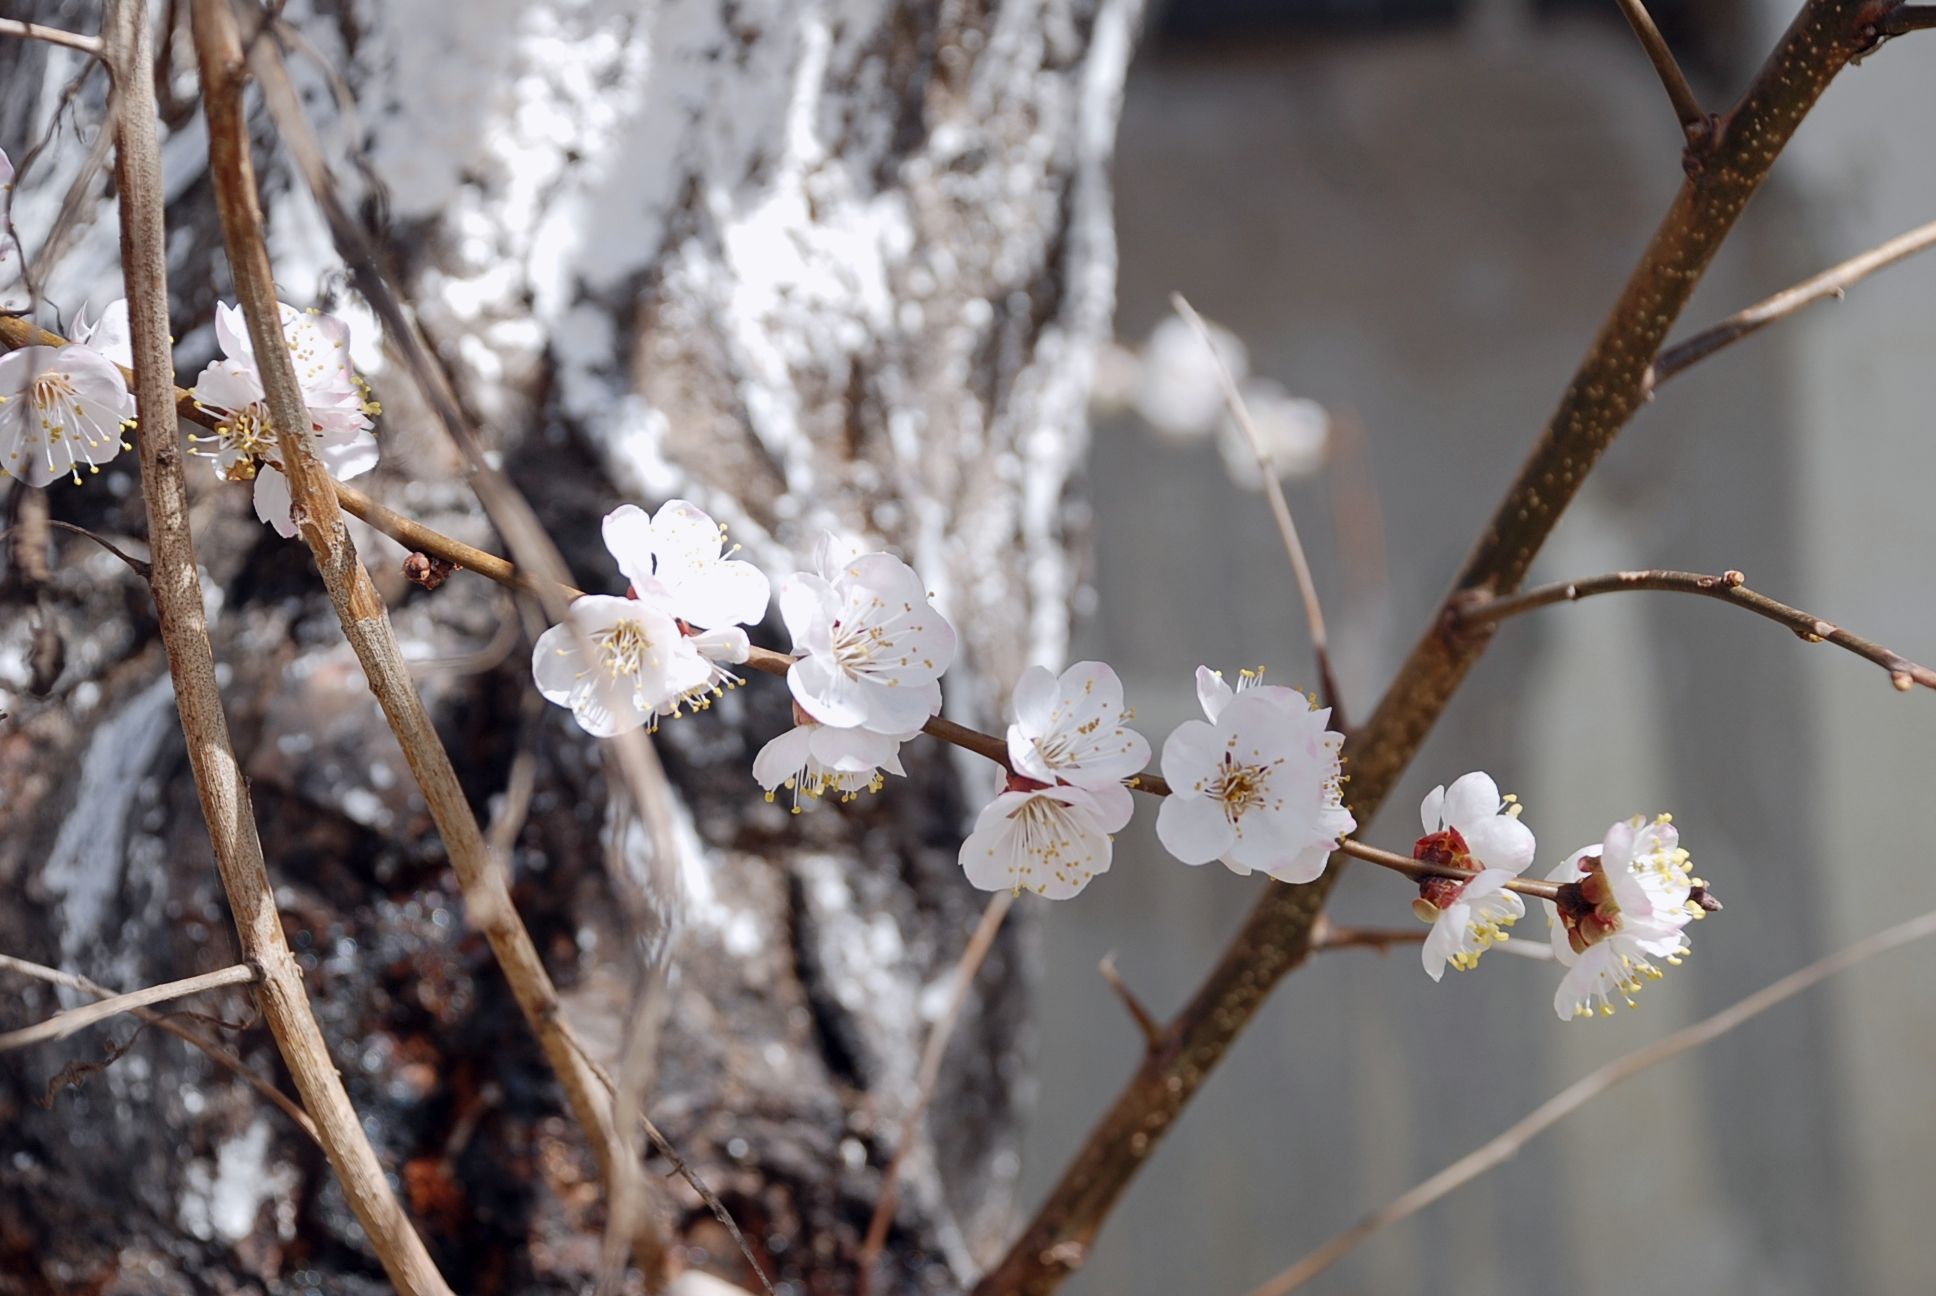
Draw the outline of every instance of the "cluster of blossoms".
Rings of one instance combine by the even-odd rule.
[[[1070,899],[1111,866],[1113,838],[1133,817],[1132,788],[1165,792],[1155,829],[1167,852],[1190,866],[1220,861],[1233,872],[1300,884],[1316,880],[1357,823],[1342,799],[1341,738],[1314,699],[1241,670],[1234,684],[1206,666],[1196,671],[1196,694],[1205,718],[1182,721],[1164,741],[1159,762],[1164,788],[1146,772],[1153,749],[1134,728],[1120,677],[1104,662],[1082,661],[1059,674],[1032,666],[1017,681],[1001,756],[1006,782],[979,814],[959,853],[965,879],[980,889]],[[1426,795],[1409,871],[1421,874],[1413,913],[1431,925],[1421,944],[1424,971],[1437,982],[1447,969],[1471,970],[1527,911],[1521,892],[1538,893],[1553,922],[1552,955],[1567,969],[1554,1004],[1562,1019],[1606,1013],[1688,949],[1683,929],[1705,906],[1669,820],[1616,823],[1601,843],[1574,852],[1544,884],[1520,881],[1537,854],[1519,802],[1478,771]],[[777,605],[794,643],[785,665],[795,725],[760,748],[752,772],[770,801],[787,792],[795,814],[814,798],[853,799],[904,773],[898,750],[941,713],[940,677],[956,656],[956,634],[915,571],[894,555],[843,546],[827,536],[812,570],[781,581]],[[582,595],[536,645],[532,665],[539,689],[593,735],[610,736],[704,707],[739,680],[724,668],[750,659],[747,628],[766,617],[768,578],[725,546],[725,530],[689,501],[671,500],[652,516],[629,504],[606,516],[603,538],[628,586],[626,596]]]
[[[1616,996],[1629,1005],[1644,982],[1662,976],[1653,958],[1675,966],[1690,948],[1684,929],[1707,912],[1704,884],[1692,877],[1690,862],[1667,815],[1650,822],[1640,816],[1612,825],[1601,842],[1577,849],[1548,876],[1556,896],[1540,899],[1548,914],[1552,954],[1567,970],[1553,1002],[1561,1020],[1600,1014],[1612,1015]],[[1414,914],[1432,925],[1422,945],[1424,968],[1436,982],[1448,965],[1460,971],[1474,968],[1485,950],[1509,939],[1508,929],[1525,914],[1525,902],[1511,888],[1536,857],[1535,836],[1520,820],[1521,807],[1484,773],[1474,772],[1428,794],[1420,808],[1425,835],[1414,844],[1414,860],[1477,875],[1421,878]]]
[[[126,301],[115,301],[90,322],[84,315],[75,324],[73,346],[29,346],[0,356],[0,472],[41,488],[65,476],[77,483],[129,447],[123,434],[134,427],[135,401],[122,371],[133,365]],[[215,419],[212,434],[190,436],[191,452],[211,459],[221,480],[252,482],[256,514],[284,537],[294,536],[290,493],[258,363],[239,307],[223,304],[216,309],[215,336],[223,356],[204,368],[191,391],[197,406]],[[284,341],[296,369],[317,456],[335,479],[346,480],[374,468],[378,451],[371,417],[381,411],[348,358],[349,327],[334,317],[281,304]]]

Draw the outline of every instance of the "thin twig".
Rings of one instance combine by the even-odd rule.
[[[1460,629],[1489,627],[1507,618],[1544,607],[1606,593],[1649,590],[1695,594],[1735,605],[1786,627],[1806,642],[1829,642],[1885,669],[1897,691],[1908,691],[1917,684],[1936,689],[1936,671],[1820,618],[1745,588],[1743,573],[1733,570],[1717,575],[1655,569],[1615,572],[1584,580],[1548,584],[1507,596],[1474,598],[1454,603],[1451,621]]]
[[[1414,879],[1445,878],[1469,881],[1480,876],[1480,872],[1426,862],[1379,849],[1351,839],[1344,839],[1339,846],[1340,853],[1371,863]],[[1514,877],[1504,883],[1505,888],[1526,895],[1550,901],[1557,900],[1560,895],[1560,884]]]
[[[385,606],[358,557],[344,524],[330,477],[317,458],[305,402],[283,334],[279,303],[269,262],[243,104],[246,61],[230,0],[196,0],[191,12],[209,137],[211,175],[237,297],[247,322],[292,499],[292,518],[312,553],[344,633],[425,798],[463,892],[468,919],[484,933],[524,1015],[532,1027],[610,1184],[621,1151],[607,1099],[561,1033],[559,999],[527,928],[519,917],[450,760],[409,674]]]
[[[104,48],[100,38],[22,20],[0,18],[0,36],[8,36],[40,41],[85,53],[97,59],[105,59]]]
[[[1317,590],[1277,470],[1250,415],[1248,408],[1203,319],[1180,293],[1171,294],[1172,307],[1191,325],[1208,351],[1231,415],[1246,439],[1256,459],[1270,506],[1284,545],[1304,609],[1324,700],[1333,709],[1332,727],[1343,733],[1349,729],[1328,654],[1328,637]]]
[[[1936,912],[1931,912],[1874,934],[1786,976],[1713,1015],[1613,1061],[1572,1084],[1493,1139],[1360,1221],[1252,1292],[1250,1296],[1284,1296],[1330,1267],[1373,1233],[1405,1219],[1516,1155],[1530,1140],[1614,1086],[1654,1066],[1713,1041],[1759,1015],[1834,976],[1880,954],[1936,934]]]
[[[956,965],[954,983],[946,1009],[929,1034],[918,1070],[914,1099],[903,1118],[893,1156],[884,1171],[875,1208],[857,1257],[856,1296],[866,1296],[897,1207],[899,1178],[905,1162],[917,1143],[921,1122],[938,1081],[948,1045],[979,970],[988,955],[1013,902],[1015,892],[1003,891],[991,897],[975,930]]]
[[[1842,68],[1876,44],[1874,0],[1807,0],[1750,86],[1702,145],[1702,165],[1691,168],[1523,463],[1454,579],[1448,602],[1472,589],[1504,594],[1516,588],[1590,471],[1643,401],[1641,378],[1715,255],[1797,127]],[[1244,1029],[1254,1020],[1275,984],[1309,957],[1311,932],[1342,869],[1331,868],[1313,884],[1264,887],[1248,918],[1170,1026],[1172,1046],[1145,1057],[1104,1112],[1008,1252],[975,1288],[976,1296],[1031,1296],[1052,1291],[1081,1265],[1114,1206]],[[1488,644],[1489,635],[1444,635],[1441,612],[1430,618],[1370,718],[1354,729],[1345,754],[1353,762],[1348,804],[1360,822],[1370,822]]]
[[[1931,221],[1845,261],[1741,311],[1679,343],[1662,350],[1643,380],[1643,390],[1650,394],[1660,384],[1716,352],[1821,300],[1843,297],[1846,290],[1881,269],[1936,245],[1936,221]]]
[[[1147,1048],[1153,1051],[1163,1046],[1165,1036],[1162,1025],[1144,1005],[1122,977],[1115,964],[1114,957],[1111,953],[1099,961],[1098,970],[1136,1024],[1144,1038]]]
[[[1641,43],[1660,80],[1688,140],[1694,142],[1711,128],[1712,119],[1701,106],[1666,42],[1647,9],[1644,0],[1618,0],[1621,10]]]
[[[76,535],[91,541],[126,565],[146,582],[151,570],[149,563],[128,554],[100,535],[81,526],[56,519],[41,519],[40,524]],[[13,534],[17,527],[0,532],[0,539],[4,539]]]
[[[0,1035],[0,1054],[38,1043],[62,1039],[94,1024],[137,1009],[210,990],[259,980],[257,969],[245,963],[205,974],[113,996],[101,1001],[63,1011],[41,1022]]]
[[[286,1114],[311,1141],[321,1146],[320,1136],[308,1113],[281,1091],[250,1069],[240,1057],[171,1015],[158,1013],[146,1008],[135,1008],[130,1011],[138,1020],[161,1029],[197,1049],[237,1077]],[[7,955],[0,955],[0,967],[46,982],[64,986],[101,998],[111,998],[117,993],[85,977]]]
[[[723,1202],[681,1155],[659,1128],[641,1111],[638,1121],[659,1154],[665,1158],[703,1201],[718,1222],[726,1229],[768,1296],[775,1296],[775,1290],[734,1219]],[[616,1093],[616,1083],[609,1071],[593,1057],[576,1031],[567,1024],[564,1028],[565,1037],[608,1093]]]
[[[1377,929],[1333,926],[1322,918],[1313,932],[1312,947],[1314,952],[1351,948],[1370,948],[1382,954],[1388,952],[1393,946],[1423,943],[1431,928],[1424,926],[1401,929]]]
[[[216,676],[191,531],[172,376],[162,182],[154,93],[154,65],[146,5],[139,0],[110,0],[103,36],[122,103],[115,120],[115,161],[124,279],[128,297],[137,409],[143,431],[137,438],[152,565],[150,582],[194,780],[243,956],[261,972],[256,997],[345,1195],[392,1284],[406,1296],[449,1296],[449,1290],[399,1203],[348,1095],[306,998],[301,971],[287,943],[270,885],[247,783],[232,747]]]

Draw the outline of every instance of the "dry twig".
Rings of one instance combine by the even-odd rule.
[[[1646,53],[1658,76],[1688,140],[1694,143],[1711,128],[1712,120],[1702,107],[1642,0],[1618,0],[1621,9]]]
[[[1252,1292],[1250,1296],[1283,1296],[1317,1276],[1377,1231],[1409,1217],[1516,1155],[1530,1140],[1614,1086],[1654,1066],[1710,1042],[1785,1001],[1858,964],[1893,949],[1936,934],[1936,911],[1876,933],[1786,976],[1717,1013],[1617,1059],[1580,1079],[1493,1139],[1368,1216]]]
[[[448,1296],[449,1290],[403,1211],[351,1104],[306,998],[298,965],[285,940],[254,822],[248,789],[231,744],[216,677],[190,530],[172,380],[162,191],[147,7],[136,0],[116,0],[108,6],[104,38],[121,98],[114,133],[122,251],[135,364],[135,394],[144,432],[137,438],[152,560],[151,584],[194,779],[243,955],[261,974],[256,997],[348,1201],[392,1283],[407,1295]]]
[[[0,1054],[38,1043],[62,1039],[99,1022],[142,1008],[222,987],[256,982],[259,978],[256,969],[246,964],[239,964],[212,972],[109,997],[98,1002],[66,1010],[38,1023],[0,1035]]]

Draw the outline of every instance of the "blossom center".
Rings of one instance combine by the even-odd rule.
[[[48,372],[35,376],[30,385],[30,400],[39,409],[45,411],[59,402],[72,400],[76,393],[72,382],[68,375],[58,372]]]
[[[602,665],[606,672],[615,677],[639,675],[647,662],[653,659],[653,643],[641,622],[627,618],[597,636]]]
[[[1205,790],[1210,797],[1222,803],[1227,817],[1234,824],[1248,811],[1262,804],[1269,798],[1269,771],[1277,762],[1266,764],[1239,763],[1226,751],[1218,771],[1208,783]]]

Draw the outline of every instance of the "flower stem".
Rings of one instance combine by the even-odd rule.
[[[1427,863],[1369,846],[1354,840],[1346,839],[1339,844],[1340,852],[1415,879],[1438,877],[1469,880],[1479,876],[1479,871]],[[1506,889],[1550,901],[1557,900],[1561,892],[1561,884],[1515,878],[1505,884]]]

